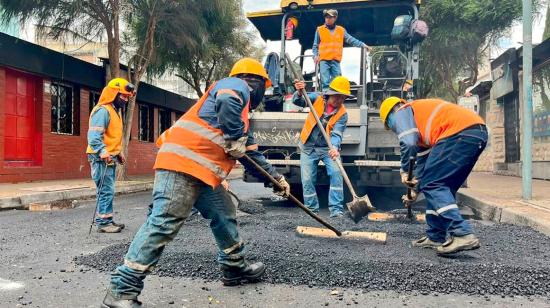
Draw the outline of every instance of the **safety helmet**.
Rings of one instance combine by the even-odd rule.
[[[323,11],[323,16],[326,17],[328,15],[332,17],[338,17],[338,11],[335,9],[326,9],[324,10]]]
[[[135,86],[124,78],[115,78],[108,82],[107,88],[111,88],[117,90],[119,93],[131,96],[135,96]]]
[[[346,77],[342,76],[336,76],[332,81],[329,86],[329,90],[328,90],[323,94],[328,95],[333,95],[337,94],[349,96],[353,96],[351,94],[350,86],[350,82]]]
[[[262,77],[265,81],[265,87],[268,88],[272,85],[271,81],[265,69],[260,62],[254,59],[250,58],[243,58],[235,63],[232,68],[229,76],[235,76],[241,74],[251,74]]]
[[[388,116],[392,109],[399,103],[406,103],[404,100],[398,97],[393,96],[388,98],[383,101],[380,107],[380,118],[384,125],[385,125],[386,129],[390,129],[389,128],[386,123],[387,119]]]
[[[290,23],[291,21],[294,26],[295,27],[297,28],[299,23],[297,18],[293,16],[292,15],[289,19]]]

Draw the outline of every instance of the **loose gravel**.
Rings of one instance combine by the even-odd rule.
[[[350,287],[368,290],[392,290],[400,292],[417,292],[423,294],[454,293],[511,296],[521,295],[550,297],[550,239],[542,234],[525,227],[476,221],[471,221],[483,247],[475,251],[463,252],[451,257],[438,257],[433,250],[412,248],[409,242],[423,235],[425,224],[404,221],[384,222],[371,222],[364,220],[357,225],[347,218],[328,219],[342,230],[388,232],[387,245],[373,244],[349,240],[304,238],[297,237],[294,232],[296,226],[319,226],[316,222],[296,208],[264,207],[251,201],[245,201],[252,215],[239,218],[240,233],[247,243],[250,260],[263,262],[269,266],[264,279],[268,283],[328,287]],[[216,249],[207,221],[201,218],[194,218],[186,223],[175,240],[167,246],[154,274],[173,277],[190,277],[216,281],[221,276],[215,261]],[[75,262],[105,271],[111,271],[120,264],[129,244],[119,244],[110,246],[95,254],[76,258]]]

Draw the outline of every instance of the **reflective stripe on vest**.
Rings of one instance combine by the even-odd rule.
[[[399,110],[409,107],[413,109],[414,118],[420,135],[419,146],[425,148],[434,146],[438,141],[456,134],[468,127],[477,124],[484,124],[484,120],[472,111],[463,107],[438,99],[419,99],[411,102],[402,106]]]
[[[105,145],[105,150],[112,155],[117,155],[122,151],[122,147],[123,122],[120,115],[114,108],[111,104],[104,104],[102,105],[96,105],[91,111],[89,119],[89,123],[91,123],[92,115],[100,108],[105,108],[108,112],[110,117],[108,126],[106,129],[102,127],[89,127],[88,131],[94,131],[103,132],[103,141]],[[86,152],[90,154],[95,153],[92,148],[88,145]]]
[[[157,157],[154,168],[171,170],[186,173],[213,187],[218,186],[229,173],[235,164],[235,160],[229,157],[224,151],[225,141],[222,131],[209,125],[206,121],[202,120],[198,115],[201,108],[208,98],[214,85],[209,89],[192,108],[185,114],[171,127],[160,136],[156,144],[160,148]],[[248,107],[249,103],[247,102],[241,114],[241,118],[247,131],[249,126],[248,121]]]
[[[310,135],[314,128],[317,124],[314,116],[313,116],[311,110],[304,124],[304,126],[301,132],[300,139],[303,144],[305,144]],[[331,116],[325,128],[328,136],[330,137],[334,126],[337,121],[347,112],[343,104],[334,115]],[[314,102],[313,106],[318,116],[322,117],[325,110],[325,104],[323,96],[319,96]]]
[[[322,25],[317,28],[319,35],[320,42],[319,43],[319,60],[335,60],[339,62],[341,61],[342,57],[344,42],[345,29],[340,26],[336,26],[332,33],[325,25]]]

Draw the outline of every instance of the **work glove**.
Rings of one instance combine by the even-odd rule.
[[[404,204],[413,203],[417,200],[418,194],[415,190],[411,190],[411,197],[409,198],[407,194],[405,194],[402,196],[402,200]]]
[[[281,176],[277,181],[282,187],[284,189],[280,190],[280,188],[276,185],[274,185],[273,192],[277,195],[283,197],[288,197],[290,194],[290,186],[288,182],[286,181],[285,177],[281,175]]]
[[[237,140],[226,140],[225,147],[225,152],[231,157],[235,159],[239,159],[239,158],[243,157],[246,151],[246,142],[248,138],[247,136],[243,136]]]
[[[401,178],[401,182],[406,186],[409,188],[413,189],[416,188],[417,184],[418,184],[418,180],[414,176],[409,182],[408,177],[408,173],[406,172],[400,172]]]

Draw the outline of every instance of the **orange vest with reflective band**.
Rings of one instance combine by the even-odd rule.
[[[98,109],[102,107],[106,109],[109,113],[110,118],[108,127],[105,129],[103,137],[106,151],[115,156],[121,153],[122,147],[123,122],[120,115],[111,104],[105,104],[103,105],[96,105],[92,110],[90,114],[90,119],[89,123],[91,123],[91,117]],[[86,152],[90,154],[95,153],[90,146],[88,146]],[[101,129],[97,128],[91,127],[88,129]]]
[[[322,25],[317,28],[319,35],[320,40],[319,47],[319,60],[335,60],[339,62],[341,61],[342,57],[344,42],[345,29],[340,26],[336,26],[332,33],[325,25]]]
[[[218,186],[229,173],[235,164],[235,160],[229,157],[224,151],[225,141],[222,130],[213,127],[199,117],[199,111],[208,97],[214,85],[212,85],[196,104],[189,109],[178,121],[158,138],[156,144],[159,148],[154,169],[163,169],[186,173],[213,187]],[[245,102],[241,117],[247,133],[249,125],[248,117],[249,109],[249,102]],[[220,89],[217,94],[227,94],[241,98],[236,92],[230,89]]]
[[[425,147],[433,147],[438,141],[456,134],[469,127],[476,124],[485,124],[482,118],[472,111],[461,106],[438,99],[419,99],[404,105],[400,109],[410,106],[413,110],[415,120],[419,133],[421,139],[419,145]]]
[[[312,112],[310,111],[302,129],[300,137],[301,142],[304,144],[306,143],[313,129],[317,124]],[[329,120],[327,124],[325,129],[329,138],[336,122],[347,112],[343,104],[338,110]],[[314,102],[313,106],[318,116],[321,118],[324,112],[325,108],[324,96],[319,96]]]

